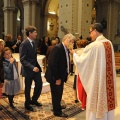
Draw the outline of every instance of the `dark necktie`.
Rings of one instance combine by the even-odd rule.
[[[35,43],[34,42],[30,42],[32,43],[32,47],[35,48]]]
[[[65,50],[67,62],[67,72],[69,75],[69,57],[67,48],[65,46]]]

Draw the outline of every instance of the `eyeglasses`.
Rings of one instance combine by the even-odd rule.
[[[89,32],[90,35],[94,30],[90,31]]]

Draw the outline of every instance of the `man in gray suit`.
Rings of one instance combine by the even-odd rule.
[[[25,40],[21,43],[19,53],[20,51],[20,61],[22,65],[22,74],[25,78],[25,107],[27,110],[34,111],[34,109],[29,105],[32,104],[38,106],[43,106],[37,101],[41,93],[42,87],[41,70],[40,66],[37,61],[37,54],[36,47],[34,41],[36,38],[37,32],[35,27],[33,26],[29,26],[25,29],[26,31],[26,36],[27,36],[26,40]],[[30,96],[31,86],[33,79],[35,83],[34,92],[31,100]]]

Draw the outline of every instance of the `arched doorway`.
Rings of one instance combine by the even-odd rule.
[[[59,22],[59,11],[58,13],[59,9],[59,3],[58,2],[60,1],[56,0],[48,0],[46,4],[45,11],[45,17],[46,31],[46,36],[50,37],[50,38],[58,36],[58,32]]]

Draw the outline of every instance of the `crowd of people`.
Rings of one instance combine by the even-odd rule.
[[[64,117],[68,117],[68,115],[63,112],[62,109],[66,109],[66,106],[62,106],[61,103],[64,87],[64,83],[67,82],[68,76],[70,72],[73,73],[73,65],[75,65],[75,72],[73,88],[75,92],[75,103],[81,102],[82,106],[82,110],[86,110],[86,120],[114,120],[114,111],[117,106],[116,89],[116,74],[115,67],[114,52],[113,47],[111,42],[103,36],[103,28],[100,23],[96,23],[90,26],[90,31],[89,33],[90,35],[86,40],[81,37],[77,40],[76,40],[75,36],[70,33],[66,34],[60,42],[59,37],[54,38],[50,41],[48,37],[44,37],[36,47],[36,41],[35,41],[37,34],[37,29],[33,26],[29,26],[25,28],[26,34],[26,39],[22,41],[20,34],[14,42],[12,42],[12,36],[7,34],[5,41],[0,38],[0,93],[2,89],[7,95],[9,102],[11,108],[15,108],[13,99],[16,94],[20,92],[20,82],[18,73],[16,65],[16,60],[12,57],[12,53],[19,53],[20,57],[20,61],[22,65],[21,69],[21,73],[24,78],[25,76],[25,101],[24,105],[25,109],[30,111],[34,111],[33,107],[30,105],[34,105],[38,107],[42,107],[42,104],[38,102],[38,98],[40,97],[42,88],[41,68],[37,60],[38,48],[41,55],[46,55],[47,61],[47,68],[45,74],[45,78],[50,84],[52,104],[53,108],[52,111],[55,116]],[[33,94],[32,98],[30,95],[32,82],[34,79],[35,85]],[[71,61],[70,56],[73,56]]]

